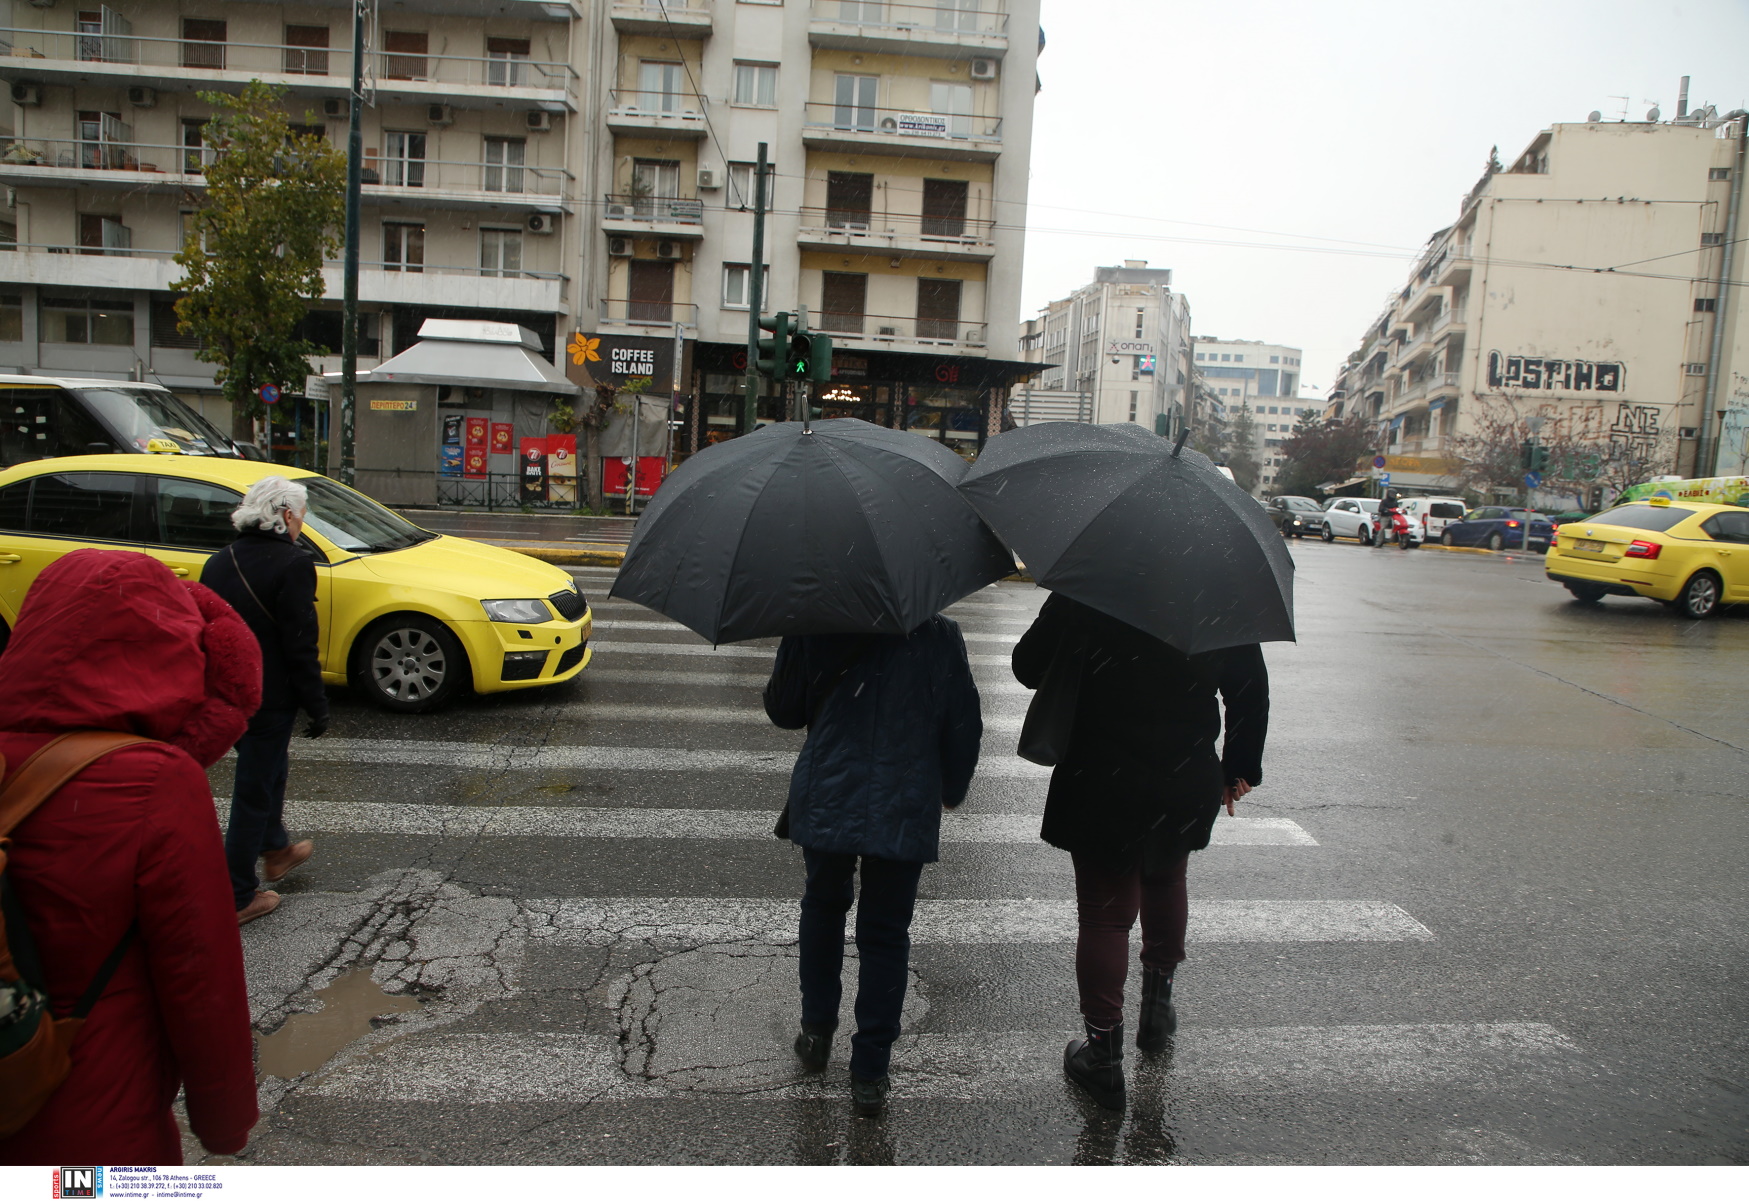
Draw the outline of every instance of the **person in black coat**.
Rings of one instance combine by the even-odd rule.
[[[244,618],[261,646],[263,669],[261,706],[238,744],[230,820],[226,837],[226,853],[240,922],[247,922],[277,908],[278,894],[260,889],[255,862],[262,858],[266,883],[276,883],[313,854],[313,841],[291,842],[283,823],[284,798],[289,772],[289,744],[300,706],[310,717],[305,736],[320,737],[328,728],[329,708],[321,677],[315,565],[311,555],[297,544],[307,510],[307,489],[282,477],[269,476],[254,483],[232,517],[239,536],[229,547],[212,555],[202,573],[202,582],[222,597]]]
[[[1043,840],[1073,855],[1079,926],[1075,966],[1087,1039],[1072,1041],[1065,1055],[1065,1069],[1104,1105],[1123,1105],[1121,1042],[1129,931],[1141,916],[1143,981],[1138,1047],[1160,1051],[1177,1023],[1170,999],[1175,968],[1183,959],[1188,910],[1186,871],[1189,852],[1207,847],[1218,812],[1262,782],[1262,759],[1268,719],[1268,677],[1260,647],[1253,644],[1189,656],[1114,617],[1054,594],[1012,652],[1012,668],[1019,683],[1037,690],[1057,656],[1067,656],[1069,684],[1053,673],[1052,687],[1075,687],[1074,664],[1080,667],[1072,730],[1051,780],[1041,832]],[[1218,749],[1225,702],[1225,738]]]
[[[802,1016],[795,1049],[806,1068],[825,1068],[839,1014],[845,925],[860,859],[862,885],[855,932],[860,961],[850,1068],[856,1112],[872,1117],[884,1109],[891,1047],[899,1032],[908,975],[909,929],[922,866],[938,859],[941,812],[963,802],[978,761],[982,731],[979,698],[958,624],[939,614],[908,635],[823,635],[783,638],[764,695],[765,711],[777,727],[808,730],[778,832],[803,847],[806,875],[799,934]]]

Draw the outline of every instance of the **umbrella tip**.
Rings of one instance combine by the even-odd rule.
[[[1172,457],[1177,457],[1181,451],[1188,437],[1188,427],[1181,431],[1175,443],[1172,453]]]

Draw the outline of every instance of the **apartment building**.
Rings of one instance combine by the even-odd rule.
[[[1732,254],[1727,231],[1747,229],[1743,188],[1744,116],[1719,116],[1710,107],[1666,122],[1602,122],[1553,124],[1508,163],[1495,162],[1461,201],[1455,223],[1433,234],[1407,280],[1369,327],[1330,391],[1328,415],[1359,414],[1376,423],[1393,485],[1421,491],[1446,490],[1455,480],[1453,438],[1473,430],[1488,407],[1510,404],[1525,416],[1540,416],[1552,435],[1594,445],[1605,460],[1627,460],[1636,475],[1743,471],[1749,459],[1749,323],[1742,299],[1746,256]]]
[[[1189,377],[1190,312],[1186,297],[1171,290],[1171,270],[1149,268],[1145,260],[1126,260],[1122,266],[1096,268],[1093,281],[1060,300],[1051,302],[1027,326],[1026,359],[1044,366],[1035,384],[1052,419],[1078,419],[1100,424],[1134,422],[1171,436],[1184,427]]]
[[[1207,411],[1218,414],[1230,429],[1235,411],[1247,405],[1252,414],[1255,433],[1253,451],[1260,468],[1259,491],[1270,492],[1282,465],[1281,448],[1302,413],[1322,410],[1320,402],[1298,399],[1302,352],[1299,348],[1255,341],[1196,338],[1193,351],[1193,366],[1204,390],[1214,398]]]
[[[590,198],[602,253],[591,279],[594,329],[610,349],[661,352],[679,329],[692,346],[684,440],[690,447],[732,435],[738,427],[747,343],[757,155],[762,142],[774,167],[764,241],[764,310],[807,312],[810,326],[835,337],[834,377],[815,397],[828,416],[852,416],[929,435],[970,456],[997,427],[1009,387],[1029,371],[1018,359],[1018,301],[1039,33],[1038,0],[949,0],[912,4],[827,0],[625,0],[601,6],[598,72],[611,83],[596,151],[602,194]],[[783,419],[786,402],[775,394],[759,402],[760,421]]]

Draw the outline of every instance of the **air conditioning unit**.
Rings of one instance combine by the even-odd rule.
[[[526,221],[526,228],[529,233],[539,235],[546,235],[554,232],[557,225],[556,218],[549,214],[536,213],[529,216]]]
[[[433,104],[428,106],[427,121],[429,125],[439,127],[448,126],[453,123],[453,107],[446,104]]]
[[[550,113],[543,110],[538,110],[525,113],[527,130],[531,132],[549,132],[552,127],[552,118]]]
[[[894,326],[880,326],[877,330],[877,336],[891,338],[896,338],[899,333],[898,327]]]
[[[981,58],[972,60],[971,64],[970,77],[975,80],[993,80],[997,78],[997,61],[993,59]]]
[[[631,257],[634,253],[634,244],[633,239],[626,237],[609,237],[608,242],[608,252],[611,257]]]
[[[633,215],[633,206],[624,204],[608,203],[605,208],[605,218],[612,220],[616,219],[621,220],[631,219]]]
[[[841,222],[835,227],[841,230],[848,232],[865,233],[869,231],[870,227],[869,223],[865,222]]]
[[[718,173],[712,169],[699,169],[697,177],[697,187],[702,190],[710,190],[720,188]]]
[[[127,92],[128,103],[132,106],[138,108],[150,108],[155,105],[156,94],[153,88],[142,86],[130,86]]]
[[[1680,440],[1692,440],[1696,438],[1698,432],[1697,427],[1679,427],[1678,434]]]
[[[339,98],[328,98],[323,100],[323,113],[326,118],[339,118],[346,117],[349,112],[347,100]]]
[[[657,245],[657,257],[662,259],[679,260],[682,256],[682,244],[677,241],[659,241]]]
[[[36,107],[41,105],[42,100],[41,89],[39,85],[31,83],[13,83],[11,90],[12,101],[17,105],[27,107]]]

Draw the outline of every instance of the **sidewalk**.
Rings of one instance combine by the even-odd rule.
[[[621,566],[637,519],[633,518],[504,512],[500,513],[444,509],[397,509],[403,517],[432,532],[462,537],[505,548],[560,566]]]

